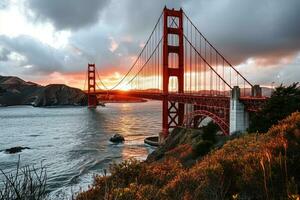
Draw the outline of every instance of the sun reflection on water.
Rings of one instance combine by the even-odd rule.
[[[148,155],[149,151],[148,149],[144,147],[145,148],[136,148],[136,146],[125,145],[123,149],[122,150],[121,155],[122,153],[122,159],[124,160],[132,158],[134,158],[142,160],[146,159],[147,156],[145,155]]]

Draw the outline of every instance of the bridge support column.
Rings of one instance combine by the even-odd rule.
[[[262,97],[262,88],[258,85],[254,85],[253,87],[252,85],[251,92],[251,96],[254,97]]]
[[[245,132],[249,126],[249,115],[247,111],[245,109],[244,105],[240,100],[240,89],[238,86],[234,86],[234,87],[231,92],[230,107],[230,122],[229,120],[230,126],[230,134],[241,133]]]
[[[96,88],[95,85],[96,85],[95,80],[95,64],[88,64],[88,107],[91,108],[96,108],[97,106],[97,97],[95,93]]]
[[[163,90],[164,98],[163,96],[162,125],[162,133],[160,133],[160,143],[163,143],[165,139],[168,135],[170,130],[171,129],[183,123],[184,113],[184,104],[170,101],[168,100],[169,88],[169,81],[170,77],[176,77],[178,82],[178,93],[183,93],[184,87],[184,54],[183,31],[183,13],[182,9],[178,10],[171,10],[164,7],[164,14],[163,43]],[[178,54],[178,66],[169,66],[169,54]],[[178,44],[172,44],[172,40],[169,41],[168,37],[174,35],[178,35]],[[178,23],[167,23],[171,21],[174,21]]]

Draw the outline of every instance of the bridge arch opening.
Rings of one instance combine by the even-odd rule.
[[[191,128],[196,125],[196,126],[204,120],[204,119],[209,118],[216,124],[217,124],[220,129],[224,135],[229,135],[229,125],[221,118],[215,114],[206,110],[198,110],[188,113],[184,116],[183,125],[184,127]],[[195,124],[196,123],[198,124]]]

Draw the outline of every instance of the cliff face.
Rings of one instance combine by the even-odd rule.
[[[84,92],[83,93],[80,89],[72,88],[62,84],[56,84],[44,86],[39,85],[35,83],[25,81],[17,77],[10,77],[0,76],[0,106],[24,105],[43,106],[48,106],[71,105],[87,105],[87,98]]]
[[[55,84],[53,85],[47,85],[47,86],[40,89],[37,95],[35,100],[33,101],[33,105],[36,106],[45,106],[66,105],[87,105],[87,96],[79,89],[69,87],[65,85],[59,84]]]

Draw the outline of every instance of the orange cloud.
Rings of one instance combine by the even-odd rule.
[[[82,90],[87,89],[87,76],[86,72],[82,72],[68,73],[53,72],[45,78],[37,80],[35,82],[41,85],[56,84],[65,84],[71,87],[82,89]],[[109,88],[113,87],[123,76],[124,75],[118,72],[119,71],[106,70],[102,72],[104,73],[103,74],[99,74],[99,76],[96,73],[96,81],[98,86],[102,89],[104,89],[101,84],[99,80],[99,77],[101,78],[102,82]]]

